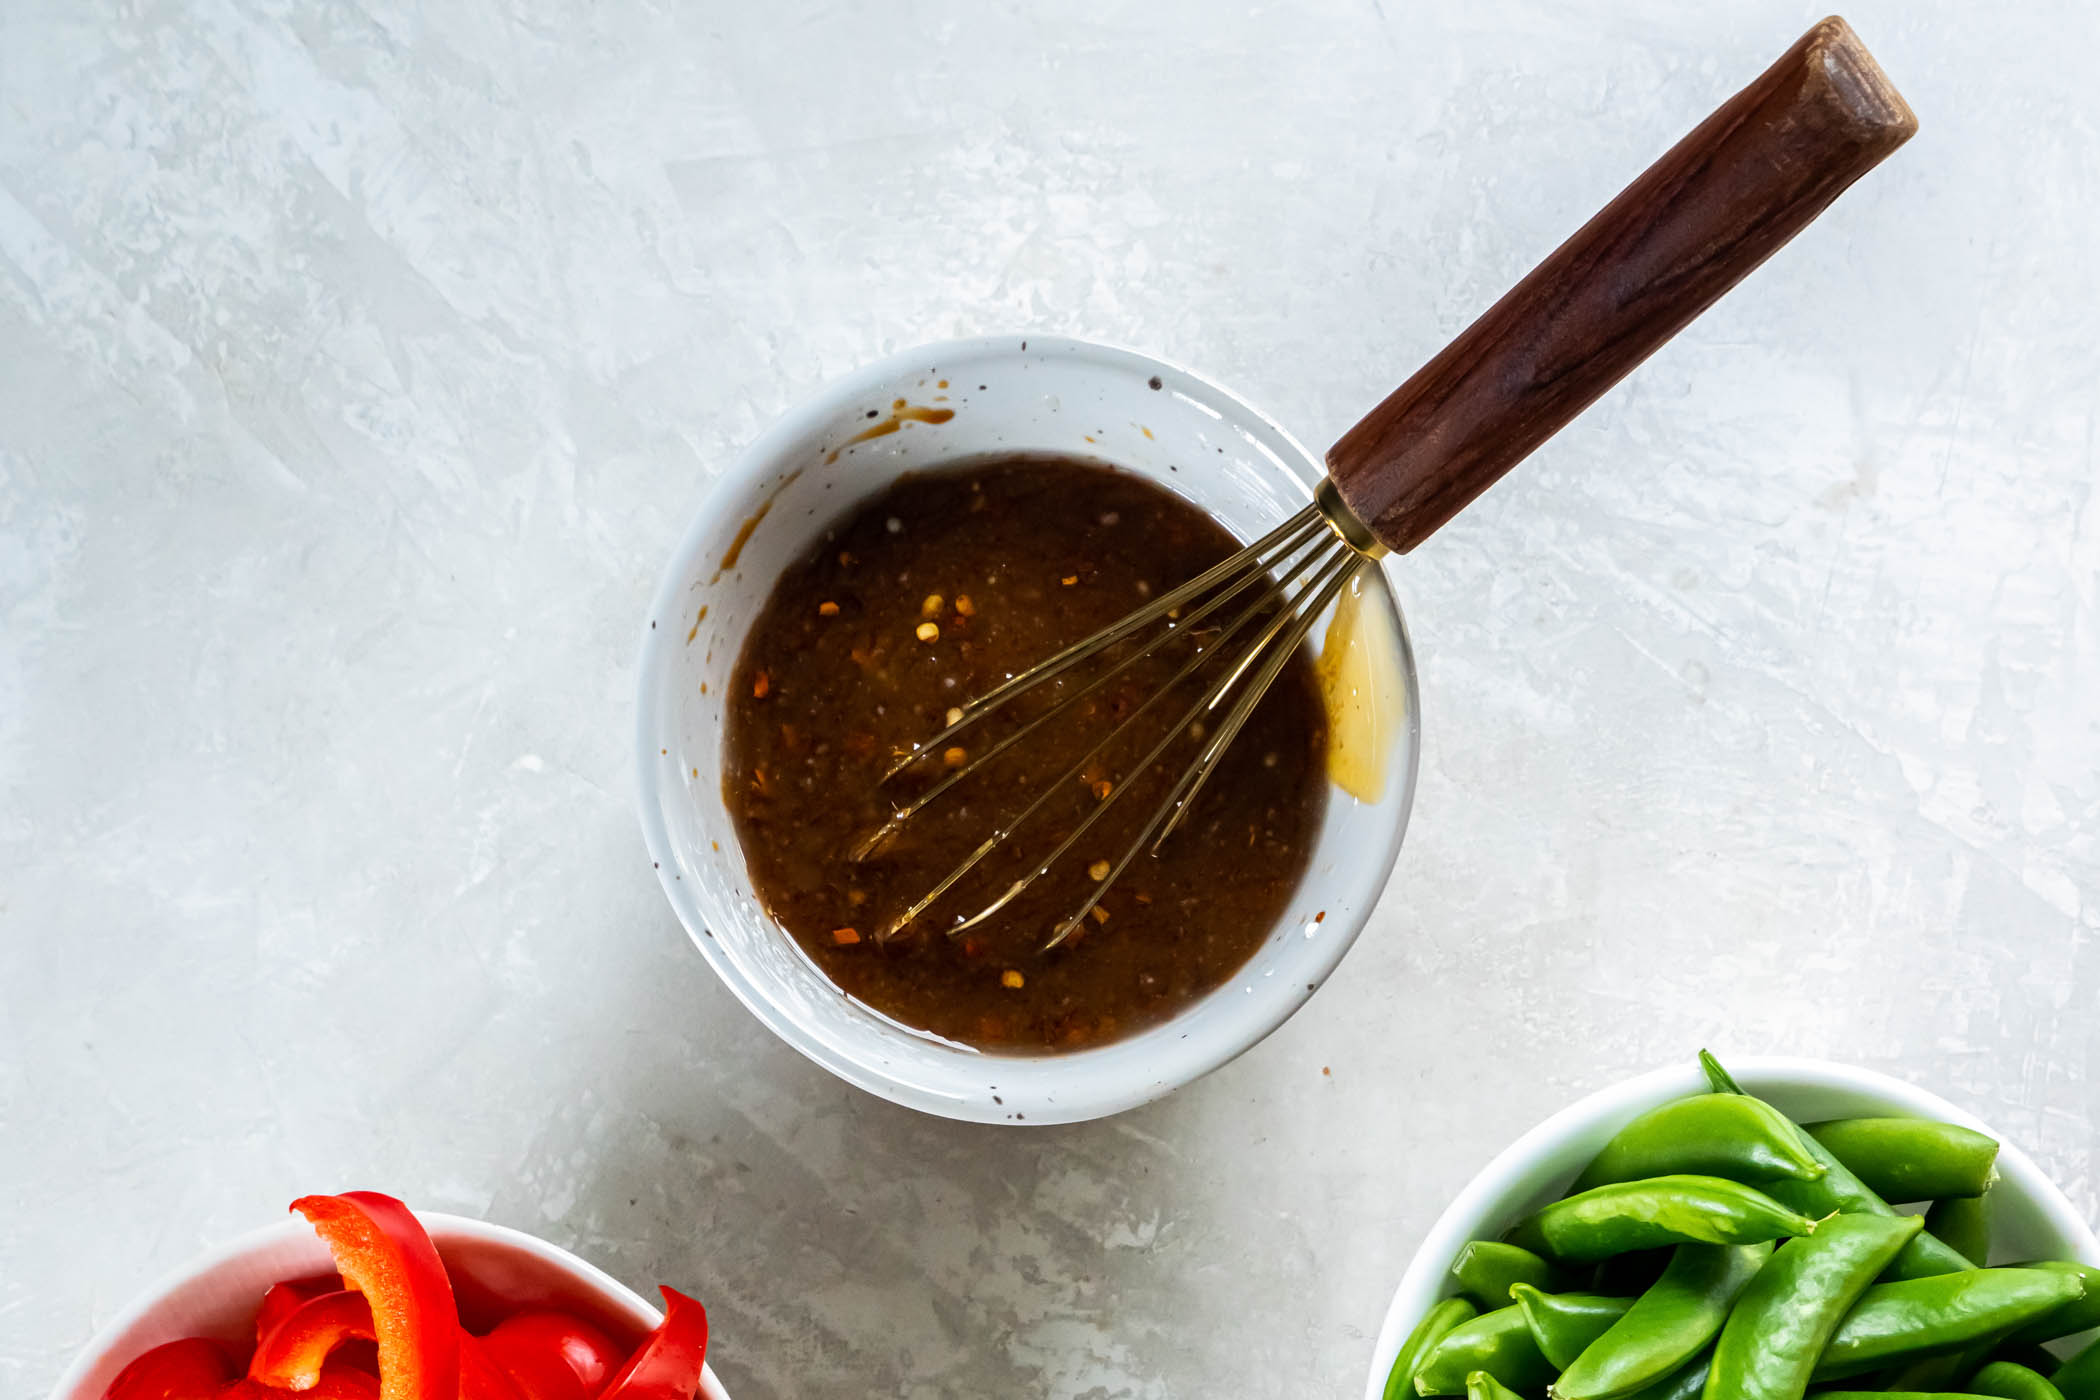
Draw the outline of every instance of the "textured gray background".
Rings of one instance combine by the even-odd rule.
[[[720,1371],[738,1398],[1349,1394],[1400,1267],[1440,1205],[1496,1148],[1568,1098],[1696,1048],[1824,1054],[1910,1075],[1986,1116],[2039,1156],[2092,1211],[2100,1042],[2100,538],[2093,449],[2100,404],[2100,143],[2091,91],[2100,24],[2087,0],[1990,6],[1866,0],[1851,15],[1923,115],[1924,134],[1746,286],[1395,573],[1421,651],[1426,745],[1415,827],[1387,899],[1341,975],[1269,1043],[1170,1101],[1094,1126],[1012,1133],[920,1118],[832,1082],[761,1031],[687,946],[642,856],[626,768],[635,636],[657,568],[706,481],[772,416],[829,376],[915,341],[1032,327],[1132,343],[1212,372],[1313,442],[1326,442],[1818,14],[1798,4],[1302,3],[678,5],[5,2],[0,41],[0,1393],[31,1397],[143,1282],[309,1190],[364,1184],[544,1233],[640,1285],[673,1280],[711,1305]]]

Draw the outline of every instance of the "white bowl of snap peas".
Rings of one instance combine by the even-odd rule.
[[[2100,1272],[2100,1239],[2019,1147],[1939,1096],[1882,1074],[1830,1062],[1748,1057],[1709,1072],[1688,1060],[1603,1090],[1540,1123],[1492,1161],[1438,1219],[1409,1266],[1386,1315],[1365,1387],[1366,1400],[1470,1393],[1470,1400],[1843,1400],[1863,1391],[1995,1395],[2014,1400],[2100,1400]],[[1718,1095],[1731,1085],[1759,1104],[1730,1103]],[[2065,1261],[2015,1274],[2011,1265]]]

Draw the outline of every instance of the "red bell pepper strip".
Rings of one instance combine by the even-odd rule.
[[[339,1277],[333,1274],[320,1277],[274,1283],[265,1292],[256,1320],[256,1343],[261,1344],[274,1328],[302,1304],[324,1294],[343,1290],[343,1285]]]
[[[493,1335],[475,1340],[478,1348],[493,1367],[507,1378],[518,1400],[590,1400],[590,1396],[567,1365],[558,1356],[527,1350],[514,1352],[487,1344],[493,1340]]]
[[[347,1286],[363,1294],[369,1305],[378,1349],[380,1400],[458,1400],[460,1392],[460,1330],[456,1305],[443,1262],[423,1227],[399,1200],[376,1192],[354,1191],[338,1195],[301,1197],[290,1208],[308,1218],[328,1247]]]
[[[235,1380],[216,1393],[216,1400],[379,1400],[381,1388],[378,1378],[366,1372],[345,1368],[330,1368],[321,1374],[314,1386],[303,1390],[280,1389],[249,1379]]]
[[[166,1343],[145,1352],[126,1365],[105,1391],[102,1400],[213,1400],[237,1374],[237,1364],[225,1347],[207,1338],[195,1337]]]
[[[325,1362],[340,1344],[353,1339],[376,1340],[372,1308],[363,1294],[346,1290],[327,1294],[303,1304],[282,1321],[260,1343],[248,1366],[248,1378],[267,1386],[300,1391],[311,1390],[320,1380]]]
[[[708,1330],[704,1308],[695,1300],[666,1286],[659,1289],[666,1301],[665,1319],[614,1377],[597,1400],[692,1400],[702,1380]]]
[[[521,1390],[508,1374],[496,1364],[480,1340],[462,1331],[459,1338],[461,1369],[460,1400],[524,1400]]]
[[[595,1397],[624,1359],[621,1349],[603,1330],[574,1315],[558,1311],[528,1311],[508,1316],[480,1341],[497,1365],[510,1374],[530,1399],[566,1396],[574,1390],[579,1397]],[[573,1389],[561,1379],[564,1374],[574,1378]]]

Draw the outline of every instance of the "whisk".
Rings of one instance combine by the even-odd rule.
[[[962,706],[959,717],[901,758],[881,779],[886,784],[1012,701],[1122,646],[1121,658],[903,805],[853,853],[857,861],[876,853],[916,814],[1147,655],[1209,622],[1216,629],[1169,682],[1120,719],[1081,760],[998,826],[945,877],[880,932],[886,939],[910,924],[1003,845],[1097,754],[1130,733],[1206,664],[1223,664],[1135,767],[1149,771],[1179,736],[1201,721],[1199,748],[1117,858],[1044,943],[1045,952],[1063,942],[1137,858],[1171,836],[1264,693],[1350,579],[1385,554],[1411,551],[1769,256],[1916,131],[1916,118],[1847,24],[1834,16],[1815,25],[1771,67],[1692,131],[1458,337],[1333,445],[1313,500],[1274,530],[1198,576]],[[1119,786],[991,903],[946,930],[952,937],[991,918],[1057,864],[1124,794]]]

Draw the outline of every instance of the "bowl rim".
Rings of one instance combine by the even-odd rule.
[[[1027,330],[951,339],[908,347],[821,382],[768,424],[703,490],[683,533],[666,561],[639,629],[633,745],[638,817],[657,881],[690,940],[738,1001],[779,1039],[838,1078],[896,1104],[948,1119],[1028,1128],[1052,1126],[1112,1116],[1164,1096],[1228,1064],[1270,1035],[1310,1000],[1310,995],[1234,1022],[1199,1054],[1180,1049],[1186,1038],[1162,1043],[1158,1073],[1089,1077],[1081,1073],[1027,1105],[1025,1118],[1015,1116],[1015,1093],[1000,1107],[975,1099],[954,1100],[885,1073],[805,1033],[797,1017],[743,971],[716,939],[705,935],[706,914],[692,888],[675,878],[676,860],[662,814],[662,781],[657,740],[664,650],[650,620],[681,613],[686,581],[717,539],[715,502],[752,492],[770,478],[784,449],[813,435],[834,418],[838,405],[928,364],[991,353],[1059,354],[1167,373],[1233,408],[1241,427],[1271,435],[1285,470],[1311,493],[1324,461],[1246,397],[1172,360],[1110,342]],[[1323,986],[1356,941],[1387,889],[1411,820],[1419,783],[1421,712],[1419,680],[1408,623],[1383,565],[1368,574],[1395,627],[1406,700],[1407,762],[1394,775],[1400,787],[1380,851],[1358,867],[1373,876],[1370,895],[1351,919],[1327,927],[1319,961],[1305,979]],[[998,1061],[1084,1066],[1089,1051],[1057,1055],[996,1057]],[[1172,1017],[1131,1040],[1176,1024]]]
[[[1670,1064],[1605,1086],[1550,1114],[1497,1153],[1459,1192],[1436,1219],[1409,1260],[1386,1311],[1372,1351],[1364,1400],[1382,1400],[1385,1381],[1404,1337],[1442,1289],[1451,1258],[1476,1232],[1484,1217],[1515,1189],[1519,1180],[1558,1143],[1594,1125],[1624,1121],[1666,1100],[1706,1091],[1706,1082],[1696,1063]],[[1990,1135],[2000,1143],[1998,1167],[2001,1180],[2017,1183],[2073,1246],[2068,1252],[2086,1262],[2100,1264],[2100,1239],[2060,1189],[2013,1140],[1937,1093],[1880,1071],[1829,1060],[1786,1056],[1739,1056],[1726,1062],[1734,1077],[1762,1092],[1795,1088],[1847,1090],[1872,1095],[1909,1114],[1957,1123]]]
[[[165,1304],[209,1274],[244,1257],[293,1242],[319,1239],[304,1219],[292,1218],[257,1227],[210,1247],[168,1271],[141,1290],[97,1331],[55,1382],[49,1400],[96,1400],[78,1393],[82,1384],[109,1359],[112,1349],[130,1332]],[[559,1245],[517,1229],[476,1218],[419,1209],[412,1212],[435,1242],[466,1241],[509,1247],[536,1258],[591,1288],[609,1308],[625,1314],[638,1330],[652,1330],[662,1322],[663,1312],[615,1277]],[[729,1400],[710,1366],[705,1368],[700,1400]]]

